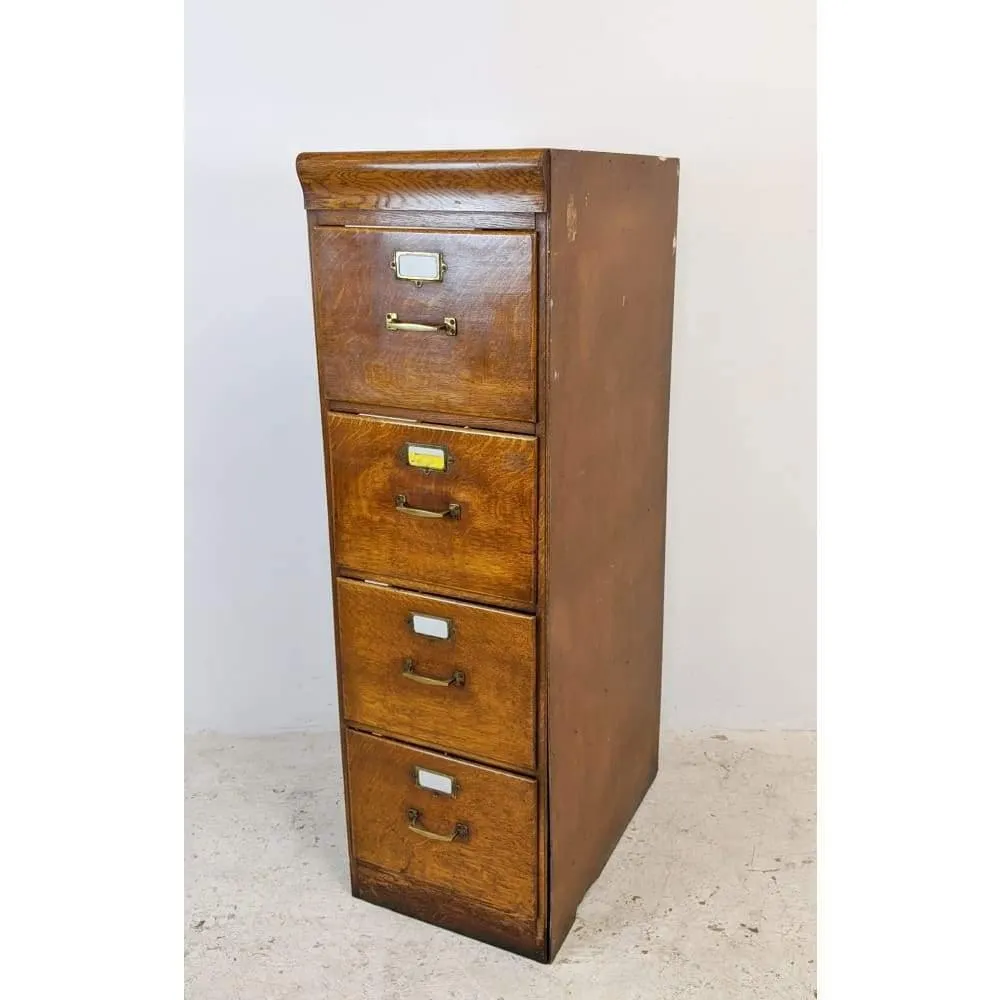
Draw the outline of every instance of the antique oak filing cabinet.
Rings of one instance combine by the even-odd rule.
[[[578,903],[602,869],[657,772],[660,707],[668,414],[679,161],[657,157],[556,150],[384,153],[303,153],[296,162],[307,211],[331,535],[335,629],[352,888],[354,895],[537,959],[551,961],[571,928]]]

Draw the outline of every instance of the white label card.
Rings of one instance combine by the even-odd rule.
[[[454,779],[446,775],[431,771],[419,767],[415,769],[417,786],[448,795],[452,795],[454,787]]]
[[[411,280],[428,281],[441,281],[441,257],[439,253],[398,251],[395,255],[395,270],[398,277]]]
[[[445,619],[413,613],[412,618],[412,626],[414,633],[440,639],[448,639],[450,635],[450,622]]]

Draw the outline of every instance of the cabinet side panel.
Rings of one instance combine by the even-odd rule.
[[[601,871],[655,775],[657,769],[661,679],[667,440],[678,176],[678,161],[659,157],[551,151],[547,394],[548,481],[546,650],[548,673],[548,755],[550,874],[550,955],[554,955],[571,927],[579,901]]]

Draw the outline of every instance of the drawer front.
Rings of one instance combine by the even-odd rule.
[[[316,227],[312,239],[314,295],[319,366],[325,398],[371,407],[390,406],[490,418],[535,421],[536,331],[535,234],[523,232],[459,233],[350,229],[339,227]],[[415,281],[397,277],[391,265],[398,251],[440,255],[444,265],[440,280]],[[395,314],[395,323],[442,326],[446,317],[454,320],[454,336],[446,330],[387,330],[387,315]]]
[[[535,916],[537,891],[537,823],[536,784],[535,780],[417,750],[385,739],[349,730],[346,741],[352,841],[356,860],[480,901],[495,909],[525,917]],[[450,778],[452,794],[423,787],[417,781],[445,785]]]
[[[335,556],[338,570],[434,593],[530,608],[535,600],[536,495],[537,444],[533,437],[400,423],[340,413],[329,413],[328,437],[334,505]],[[426,455],[443,456],[443,472],[409,464],[427,461]]]
[[[442,600],[340,578],[337,582],[339,644],[344,717],[351,722],[486,762],[528,771],[535,767],[535,619],[527,615]]]

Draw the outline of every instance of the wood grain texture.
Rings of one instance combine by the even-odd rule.
[[[298,164],[309,211],[322,397],[328,411],[324,428],[335,580],[335,601],[353,891],[355,895],[538,959],[552,961],[572,925],[578,903],[603,867],[657,770],[661,674],[666,468],[678,165],[674,159],[554,150],[528,151],[304,155]],[[504,797],[479,786],[481,804],[515,820],[525,837],[504,833],[505,882],[480,859],[462,875],[434,841],[412,853],[385,794],[417,790],[400,777],[400,761],[416,755],[504,782],[523,782],[512,812]],[[393,279],[387,265],[392,249],[440,249],[426,243],[447,238],[531,240],[531,252],[461,252],[479,291],[469,301],[483,336],[453,373],[454,354],[389,349],[385,358],[356,329],[396,311],[403,320],[434,322],[458,310],[403,316],[430,303],[424,292]],[[509,666],[490,673],[489,710],[451,715],[432,699],[417,711],[415,697],[455,694],[455,690],[410,688],[378,697],[396,678],[382,674],[389,651],[418,637],[397,633],[400,595],[425,607],[455,607],[481,623],[491,653],[478,662]],[[404,464],[405,443],[444,445],[454,459],[445,474],[419,472]],[[395,494],[430,510],[461,503],[460,520],[420,521],[395,511]],[[371,291],[398,287],[411,295],[404,307],[374,305]],[[505,617],[535,628],[503,639],[497,607],[532,613]],[[341,236],[364,234],[371,249],[343,260]],[[458,650],[424,661],[442,674],[459,667]],[[444,832],[457,816],[445,811],[423,815],[428,828]],[[366,578],[409,590],[394,590],[360,582]],[[530,339],[521,318],[530,299]],[[421,790],[439,806],[451,800]],[[355,759],[368,779],[355,781]]]
[[[548,494],[546,632],[550,872],[550,954],[555,954],[570,928],[579,902],[603,867],[657,771],[661,680],[667,442],[678,161],[647,157],[552,151],[546,444]]]
[[[343,679],[343,713],[347,721],[406,740],[485,762],[531,772],[535,765],[534,715],[535,711],[535,619],[529,616],[342,579],[337,581],[340,647],[338,662]],[[445,640],[415,633],[409,621],[413,612],[450,620],[450,636]],[[422,685],[403,675],[403,664],[408,658],[418,674],[445,680],[461,670],[463,684],[444,687]]]
[[[538,547],[536,564],[537,594],[536,627],[536,666],[538,677],[536,717],[536,773],[539,785],[539,902],[536,932],[545,940],[545,955],[548,956],[549,936],[548,931],[549,919],[548,756],[548,673],[546,657],[547,599],[548,576],[546,559],[548,503],[542,498],[548,497],[547,428],[547,398],[543,390],[545,374],[548,370],[548,258],[550,221],[548,214],[539,214],[536,219],[540,267],[538,283],[539,349],[538,369],[540,376],[536,433],[538,437],[539,461]]]
[[[358,861],[452,891],[459,896],[478,900],[497,910],[533,920],[536,912],[536,782],[532,779],[418,750],[397,742],[350,730],[347,736],[347,769],[351,792],[351,824],[354,848]],[[418,787],[413,774],[418,766],[452,777],[458,786],[456,794],[446,795]],[[410,829],[407,814],[409,808],[419,809],[420,823],[433,833],[450,834],[460,822],[468,827],[468,836],[445,843],[424,838]]]
[[[467,151],[300,153],[295,163],[307,210],[368,209],[427,211],[534,212],[546,210],[546,154],[544,150],[505,150],[497,151]]]
[[[458,897],[449,891],[367,865],[359,862],[354,895],[367,901],[522,955],[540,962],[546,961],[544,934],[538,934],[533,920],[504,913],[474,900]]]
[[[536,214],[521,212],[491,213],[481,212],[444,212],[353,210],[332,210],[328,211],[310,211],[309,216],[313,226],[342,226],[367,229],[376,228],[402,229],[419,227],[424,229],[453,231],[530,230],[535,227]]]
[[[450,413],[529,421],[535,418],[536,360],[535,250],[533,233],[464,233],[315,227],[312,240],[313,285],[315,290],[317,353],[325,398],[373,408],[381,404]],[[420,285],[396,278],[389,265],[395,250],[441,252],[447,265],[443,280]],[[458,336],[421,332],[396,332],[385,329],[386,313],[396,313],[400,321],[437,325],[447,316],[457,319]]]
[[[329,428],[323,404],[322,386],[319,380],[317,368],[317,400],[319,404],[324,461],[324,483],[327,506],[327,539],[330,562],[330,574],[331,596],[334,626],[339,618],[336,593],[335,544],[333,521],[334,496],[329,461],[325,459],[329,454]],[[334,660],[329,666],[335,669],[338,699],[338,714],[340,722],[341,761],[346,760],[346,728],[343,724],[343,679],[340,671],[334,667],[339,660],[339,638],[335,626],[333,630]],[[351,838],[350,826],[348,822],[347,827],[347,844],[350,876],[352,887],[357,886],[357,866]],[[350,795],[345,768],[342,777],[344,793],[345,809],[349,816]],[[313,306],[315,311],[315,288]]]
[[[537,461],[535,438],[471,430],[459,430],[430,425],[410,425],[340,413],[328,414],[328,444],[333,496],[335,558],[338,571],[435,594],[455,595],[487,603],[509,602],[528,611],[535,600],[535,574]],[[427,472],[406,465],[405,450],[408,443],[446,448],[451,460],[446,472]],[[461,517],[430,520],[407,515],[395,509],[395,496],[405,495],[410,506],[441,512],[454,502],[461,506]]]
[[[532,421],[517,421],[485,416],[472,417],[407,407],[392,406],[381,404],[376,407],[364,407],[356,403],[340,400],[327,400],[328,408],[332,410],[369,416],[388,417],[407,423],[438,424],[463,428],[474,426],[478,429],[493,430],[509,433],[532,435],[536,434],[536,423]]]

